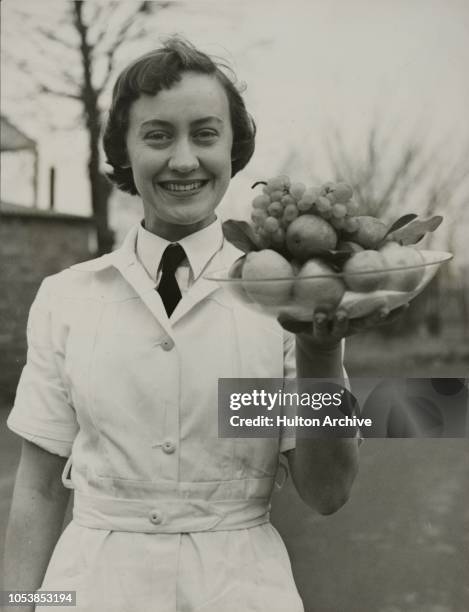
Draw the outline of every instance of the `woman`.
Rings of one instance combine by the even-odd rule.
[[[235,86],[216,63],[182,39],[172,38],[163,47],[136,60],[118,77],[103,141],[117,187],[142,197],[145,221],[130,232],[120,250],[45,279],[32,307],[28,327],[28,357],[8,426],[24,438],[8,530],[5,585],[12,589],[76,590],[78,611],[187,611],[222,612],[303,610],[284,545],[269,521],[269,503],[280,452],[285,452],[299,494],[314,509],[326,515],[338,509],[347,498],[357,470],[357,441],[353,439],[313,440],[230,440],[217,436],[217,379],[223,377],[277,378],[296,375],[304,377],[343,377],[341,340],[350,330],[347,318],[340,314],[332,321],[317,312],[314,324],[294,337],[273,320],[234,305],[227,293],[202,275],[229,266],[241,253],[224,239],[215,212],[233,176],[247,164],[254,150],[255,127]],[[58,540],[70,487],[75,491],[74,518]],[[368,317],[358,328],[376,324],[376,317]]]

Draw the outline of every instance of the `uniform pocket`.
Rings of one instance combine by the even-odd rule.
[[[234,478],[259,478],[274,477],[277,471],[279,458],[279,443],[277,438],[239,438],[233,441],[234,447],[235,469]]]
[[[95,529],[90,529],[71,521],[62,534],[54,550],[42,585],[40,590],[59,591],[76,591],[76,606],[72,609],[77,612],[102,612],[107,608],[103,608],[99,602],[99,595],[105,594],[108,586],[104,581],[100,580],[99,568],[103,565],[104,556],[103,552],[107,541],[112,535],[111,530]],[[50,607],[39,607],[41,611],[47,612]],[[50,611],[55,611],[57,607],[53,607]]]
[[[295,584],[290,561],[284,542],[278,532],[269,522],[256,528],[247,530],[250,540],[252,554],[255,559],[255,565],[248,574],[256,577],[256,609],[260,612],[282,612],[288,610],[288,612],[304,612],[304,608]]]

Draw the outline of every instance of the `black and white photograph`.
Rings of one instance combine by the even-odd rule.
[[[78,612],[467,612],[469,608],[469,144],[469,3],[463,0],[1,0],[0,383],[0,609],[29,611],[68,609]]]

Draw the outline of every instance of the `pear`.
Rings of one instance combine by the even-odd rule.
[[[353,291],[360,292],[370,292],[382,288],[386,281],[386,273],[384,272],[386,265],[385,259],[380,252],[373,250],[363,250],[352,255],[345,264],[343,268],[345,284]],[[366,273],[364,274],[355,274],[357,273]]]
[[[355,218],[359,225],[356,231],[350,234],[350,239],[366,249],[375,249],[382,243],[388,230],[387,225],[383,222],[375,217],[369,216],[357,216]]]
[[[411,267],[406,269],[393,271],[389,271],[387,275],[386,288],[394,290],[407,292],[412,291],[418,286],[424,275],[424,268],[422,265],[425,261],[421,253],[416,249],[409,246],[403,246],[396,242],[391,241],[385,244],[379,251],[382,255],[386,263],[386,268],[398,268]],[[422,266],[420,267],[412,267],[410,266]]]
[[[293,287],[293,302],[297,305],[308,308],[311,312],[320,311],[329,314],[335,311],[339,305],[345,292],[345,286],[341,278],[336,275],[332,268],[319,259],[313,258],[304,263],[297,275]]]
[[[293,220],[286,230],[286,244],[289,251],[293,257],[302,262],[322,253],[325,250],[330,250],[335,248],[337,243],[337,234],[333,227],[325,220],[318,216],[311,214],[304,214]]]
[[[267,306],[275,306],[287,304],[290,298],[293,283],[294,275],[293,269],[290,263],[281,255],[275,251],[270,249],[264,249],[260,251],[247,253],[242,270],[243,287],[246,293],[257,303]],[[281,280],[271,280],[273,279],[283,279]]]

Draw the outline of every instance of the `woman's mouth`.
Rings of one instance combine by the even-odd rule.
[[[177,181],[162,181],[157,184],[164,190],[173,194],[183,195],[187,195],[195,193],[204,187],[209,181],[207,180],[181,180]]]

